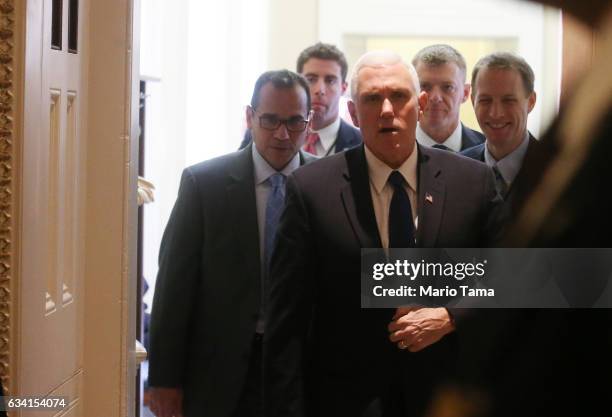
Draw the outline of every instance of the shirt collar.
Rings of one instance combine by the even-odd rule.
[[[258,185],[268,180],[269,177],[279,172],[286,176],[290,175],[295,169],[299,168],[300,164],[300,155],[298,151],[289,162],[281,171],[277,171],[272,167],[269,164],[261,155],[258,151],[254,143],[252,144],[252,155],[254,167],[254,172],[255,184]]]
[[[506,183],[510,184],[513,182],[521,167],[529,144],[529,134],[526,130],[524,138],[520,145],[515,150],[498,161],[497,162],[488,149],[488,145],[485,141],[485,151],[484,156],[486,164],[491,167],[496,166]]]
[[[458,123],[455,129],[447,139],[440,144],[447,147],[451,150],[458,153],[461,149],[462,143],[462,124]],[[417,123],[416,134],[417,141],[422,145],[430,147],[439,143],[434,140],[420,127],[420,123]]]
[[[318,133],[323,148],[327,151],[332,145],[336,139],[340,126],[340,118],[338,117],[334,122],[327,126],[321,129],[314,132]]]
[[[380,194],[386,184],[393,169],[377,158],[369,149],[366,144],[365,149],[365,153],[368,169],[370,181],[373,185],[377,193]],[[411,154],[397,170],[401,173],[411,189],[416,193],[417,187],[417,169],[418,147],[415,141],[413,152]]]

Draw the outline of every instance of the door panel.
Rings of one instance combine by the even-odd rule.
[[[83,186],[85,150],[83,104],[79,98],[86,92],[81,75],[87,67],[82,53],[69,51],[69,7],[77,2],[65,0],[28,1],[27,48],[34,52],[27,56],[26,95],[24,121],[23,218],[21,231],[23,260],[21,275],[23,286],[20,294],[19,391],[21,395],[46,395],[64,391],[70,398],[71,406],[58,414],[63,415],[78,415],[82,393],[83,357],[83,336],[84,246],[82,240],[85,214],[84,207],[85,190]],[[38,411],[24,412],[22,416],[42,416]],[[41,29],[33,27],[36,17],[42,22]],[[82,31],[83,27],[77,28],[75,45]],[[72,21],[83,21],[72,16]]]

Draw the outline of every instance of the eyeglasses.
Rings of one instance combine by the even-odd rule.
[[[280,119],[273,115],[261,115],[263,116],[258,116],[260,127],[267,130],[275,130],[279,128],[281,124],[284,124],[286,128],[289,132],[303,132],[306,128],[308,124],[309,120],[305,119],[300,116],[295,116],[288,119]],[[252,113],[255,113],[254,109]]]

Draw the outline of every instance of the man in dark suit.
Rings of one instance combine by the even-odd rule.
[[[288,180],[286,208],[281,219],[276,249],[272,260],[264,352],[265,404],[267,417],[294,416],[402,416],[423,414],[433,391],[453,367],[454,325],[449,312],[443,308],[388,309],[360,309],[360,248],[414,247],[480,247],[490,233],[490,214],[497,202],[492,174],[484,164],[448,152],[416,145],[415,125],[428,95],[420,92],[415,69],[391,52],[369,52],[357,62],[351,84],[350,114],[363,135],[365,145],[316,162],[295,172]]]
[[[534,74],[530,66],[523,58],[510,53],[500,52],[490,54],[480,59],[474,67],[472,75],[472,93],[471,98],[478,122],[485,134],[486,142],[462,152],[464,155],[484,162],[493,169],[496,179],[496,186],[501,196],[506,197],[513,188],[516,181],[518,186],[529,186],[520,181],[519,173],[526,157],[538,146],[538,141],[527,131],[527,119],[536,102],[536,94],[534,90]]]
[[[605,0],[584,1],[576,0],[537,0],[537,2],[562,8],[564,15],[572,15],[593,30],[593,35],[598,41],[588,67],[564,95],[559,114],[542,138],[535,157],[530,157],[523,165],[521,176],[529,177],[532,186],[520,199],[520,206],[509,233],[506,244],[524,247],[603,248],[612,247],[612,201],[606,192],[611,182],[610,161],[612,157],[612,84],[609,72],[612,54],[612,2]],[[552,370],[548,373],[543,373],[523,359],[535,356],[531,349],[514,359],[516,363],[527,363],[515,373],[521,376],[529,372],[528,384],[524,389],[532,395],[520,404],[508,394],[500,406],[508,410],[507,415],[519,409],[521,405],[539,403],[546,412],[538,412],[537,416],[582,415],[599,415],[610,412],[609,394],[612,390],[612,315],[609,309],[584,309],[557,311],[541,311],[539,319],[540,327],[535,327],[534,334],[552,324],[559,329],[549,345],[554,345],[554,354],[540,355],[539,367]],[[592,280],[596,278],[584,273],[576,275],[577,280]],[[507,378],[509,386],[519,381],[519,377]],[[550,392],[546,399],[540,399],[542,391]]]
[[[362,141],[360,132],[340,117],[340,100],[348,85],[346,81],[348,66],[345,56],[336,46],[319,42],[303,50],[297,59],[297,72],[306,78],[310,86],[313,114],[312,131],[308,136],[303,150],[320,157],[328,156],[359,145]],[[245,147],[251,140],[250,130],[246,131],[241,147]]]
[[[486,137],[486,142],[461,152],[461,154],[486,163],[494,172],[497,191],[506,201],[507,218],[511,218],[516,209],[517,197],[532,185],[527,177],[520,175],[522,166],[528,157],[537,153],[538,141],[527,131],[527,119],[536,102],[533,71],[525,60],[513,54],[502,52],[487,55],[478,61],[472,72],[472,91],[471,98],[478,122]],[[556,326],[541,327],[536,310],[506,309],[494,309],[490,311],[473,311],[469,320],[462,328],[463,342],[458,349],[460,361],[457,386],[464,390],[474,389],[479,391],[484,401],[478,407],[484,415],[506,415],[504,408],[508,408],[507,399],[514,401],[522,407],[512,406],[513,413],[526,407],[524,401],[526,389],[513,389],[514,385],[508,385],[509,381],[516,382],[517,369],[543,369],[537,366],[543,362],[540,353],[555,350],[548,335],[557,331]],[[539,396],[544,402],[547,397],[543,394]],[[519,363],[515,363],[517,357],[522,359]],[[512,395],[507,394],[512,389]]]
[[[453,47],[443,44],[436,44],[424,48],[415,55],[412,62],[418,74],[421,90],[428,93],[428,103],[417,126],[416,135],[419,144],[458,152],[477,145],[484,142],[485,138],[482,134],[465,126],[460,121],[460,107],[468,98],[470,94],[470,84],[466,83],[466,64],[462,55]]]
[[[149,383],[153,388],[151,408],[158,417],[227,417],[262,416],[261,379],[261,342],[265,328],[262,288],[268,273],[268,262],[284,198],[284,178],[305,161],[298,151],[306,137],[309,124],[310,99],[307,82],[297,74],[284,70],[264,73],[256,83],[251,103],[246,112],[247,122],[254,136],[254,144],[241,151],[203,162],[185,169],[176,203],[162,240],[159,271],[156,285],[151,323]]]
[[[573,92],[561,106],[561,112],[535,147],[531,138],[519,172],[510,189],[513,205],[508,231],[502,243],[504,247],[569,248],[608,248],[612,243],[611,199],[603,197],[610,182],[609,160],[612,155],[612,113],[609,99],[612,89],[607,69],[612,55],[612,6],[609,1],[567,1],[539,0],[539,2],[558,6],[589,24],[601,24],[599,38],[608,40],[599,45],[592,64],[592,70],[582,76]],[[609,309],[586,308],[514,310],[510,315],[496,310],[495,317],[504,316],[505,324],[493,338],[488,333],[487,349],[477,349],[478,353],[461,364],[479,375],[470,376],[471,390],[478,390],[478,395],[463,395],[464,399],[479,409],[482,416],[561,416],[596,415],[610,412],[609,394],[612,389],[611,375],[612,371],[612,317]],[[555,267],[579,272],[575,274],[575,282],[592,282],[602,279],[577,263],[563,266],[564,260]],[[449,398],[462,397],[456,393],[441,399],[439,403],[448,403]],[[474,336],[483,334],[482,328],[474,328]],[[524,85],[520,90],[530,91]]]

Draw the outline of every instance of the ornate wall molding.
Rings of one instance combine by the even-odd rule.
[[[13,170],[15,130],[13,119],[15,112],[14,87],[14,63],[16,55],[15,46],[15,9],[14,0],[0,0],[0,375],[5,390],[11,393],[11,388],[9,383],[10,365],[11,282],[13,278],[13,231],[12,226],[14,174]]]

